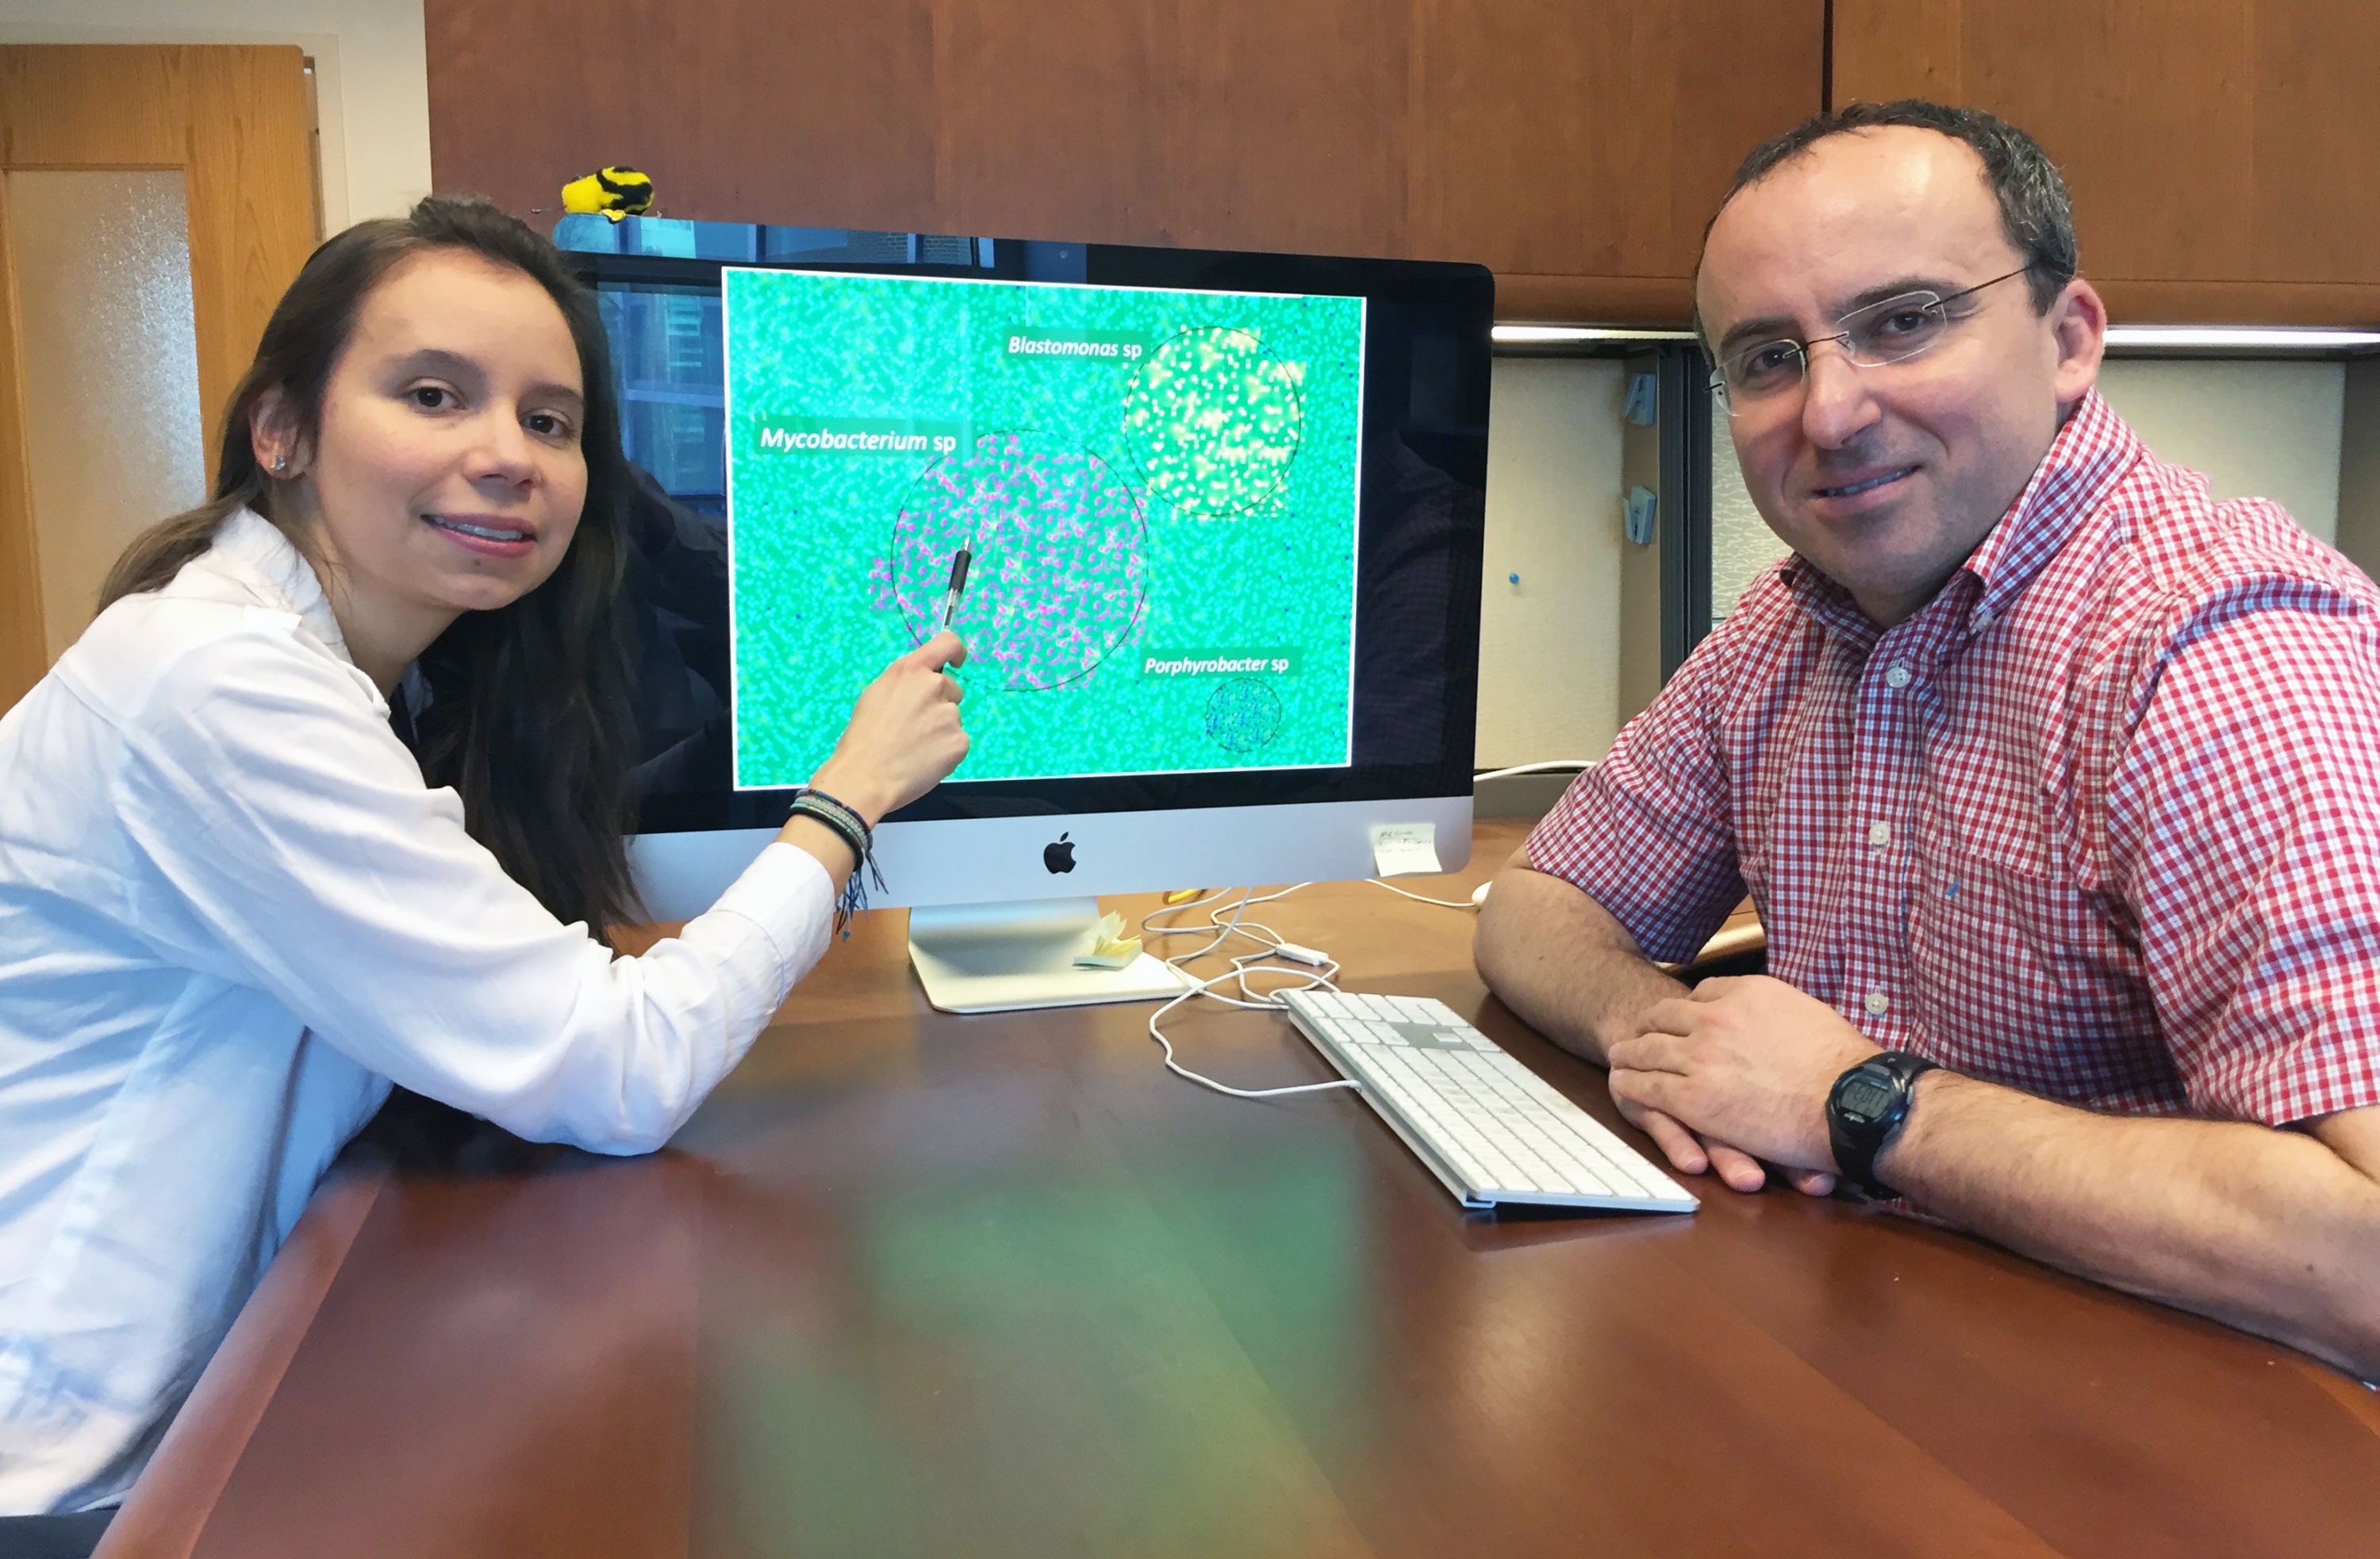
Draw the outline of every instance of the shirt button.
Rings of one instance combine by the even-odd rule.
[[[1881,1017],[1888,1011],[1890,1005],[1888,996],[1881,991],[1870,991],[1864,999],[1864,1010],[1871,1016]]]
[[[1905,664],[1896,663],[1888,668],[1885,679],[1888,686],[1896,690],[1906,688],[1912,679],[1911,672]]]
[[[1993,620],[1993,615],[1990,610],[1979,608],[1971,616],[1971,628],[1977,633],[1988,627]]]
[[[1891,841],[1891,826],[1888,822],[1877,821],[1870,823],[1867,834],[1867,840],[1870,846],[1878,847],[1888,846]]]

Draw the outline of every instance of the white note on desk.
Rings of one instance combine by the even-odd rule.
[[[1375,825],[1370,829],[1377,877],[1441,873],[1443,870],[1436,850],[1434,822]]]

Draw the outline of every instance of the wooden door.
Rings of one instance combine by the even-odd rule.
[[[194,345],[202,464],[211,482],[223,407],[251,359],[264,323],[318,238],[309,100],[302,53],[295,47],[76,45],[0,47],[0,711],[11,705],[43,674],[51,659],[32,466],[36,455],[27,420],[28,399],[56,388],[26,382],[24,299],[17,261],[24,235],[12,231],[8,177],[21,172],[150,172],[176,174],[186,224],[190,314],[187,351]]]

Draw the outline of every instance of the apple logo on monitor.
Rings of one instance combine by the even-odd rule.
[[[1070,873],[1075,869],[1074,844],[1069,842],[1070,833],[1062,834],[1060,840],[1047,845],[1041,854],[1047,871],[1053,874]]]

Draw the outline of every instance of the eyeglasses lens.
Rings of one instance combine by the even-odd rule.
[[[1790,390],[1803,379],[1806,351],[1801,344],[1788,339],[1758,345],[1732,356],[1722,366],[1721,374],[1727,393],[1734,399],[1748,401]]]
[[[1947,301],[1933,292],[1919,292],[1884,299],[1841,317],[1835,336],[1849,361],[1863,367],[1878,367],[1909,360],[1937,347],[1953,323]],[[1749,347],[1726,359],[1713,377],[1712,386],[1731,413],[1740,413],[1745,406],[1791,392],[1800,386],[1807,369],[1808,348],[1798,341],[1783,339]]]
[[[1862,366],[1882,366],[1909,359],[1937,346],[1949,327],[1949,315],[1942,299],[1933,293],[1917,293],[1880,301],[1845,316],[1838,324],[1848,359]]]

